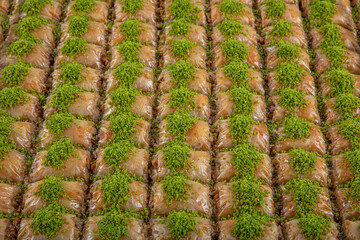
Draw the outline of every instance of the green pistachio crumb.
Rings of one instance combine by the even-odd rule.
[[[245,61],[249,53],[249,51],[248,47],[244,42],[238,41],[234,39],[226,39],[228,40],[224,40],[223,42],[220,46],[224,55],[230,60],[235,60],[239,62]]]
[[[233,0],[223,0],[219,5],[220,10],[223,14],[228,15],[235,15],[239,14],[245,10],[245,5],[239,1]]]
[[[284,126],[283,132],[285,136],[284,137],[284,138],[289,139],[299,139],[306,138],[310,137],[310,128],[311,130],[313,124],[305,119],[297,117],[298,116],[288,116],[290,117],[286,117],[283,121],[283,128]]]
[[[0,91],[0,107],[4,109],[7,108],[11,108],[19,104],[24,104],[28,102],[30,98],[26,95],[27,93],[24,89],[18,86],[14,87],[1,89]]]
[[[72,36],[76,37],[80,37],[85,33],[87,32],[90,25],[90,19],[88,16],[80,14],[81,15],[78,15],[71,17],[70,21],[69,19],[68,31]]]
[[[226,18],[218,24],[217,27],[222,35],[229,37],[239,34],[243,30],[244,26],[241,22],[231,19]]]
[[[136,14],[143,6],[143,0],[122,0],[122,11],[131,14]]]
[[[191,148],[191,147],[181,141],[177,140],[175,140],[168,142],[162,149],[162,150],[164,154],[164,158],[165,166],[171,170],[175,171],[186,167],[190,164],[189,160]]]
[[[45,125],[48,130],[49,128],[50,133],[56,136],[60,136],[63,132],[64,130],[69,128],[75,119],[75,118],[72,114],[68,113],[56,113],[53,115],[49,116],[45,122]]]
[[[283,37],[290,36],[291,34],[291,30],[293,25],[291,22],[284,20],[277,20],[279,21],[274,21],[272,24],[273,28],[269,33],[270,36]]]
[[[59,78],[60,79],[61,79],[64,84],[74,85],[80,83],[83,78],[84,77],[82,73],[82,72],[85,67],[84,65],[74,62],[70,62],[64,61],[66,62],[62,62],[59,66],[58,69],[60,69]]]
[[[173,82],[179,87],[188,87],[188,85],[189,81],[194,79],[195,77],[195,71],[196,71],[195,67],[188,62],[183,60],[179,60],[181,61],[177,61],[174,63],[169,65],[167,68],[169,72],[172,79],[170,80]]]
[[[83,53],[87,48],[86,44],[87,44],[86,40],[78,38],[79,37],[72,37],[74,38],[70,38],[65,41],[60,51],[67,56],[72,57],[78,56],[79,55]]]
[[[166,218],[167,225],[170,233],[171,238],[176,240],[184,238],[190,235],[192,233],[191,232],[195,231],[196,221],[194,218],[194,213],[186,211],[171,211],[167,217]]]
[[[286,63],[286,62],[278,65],[275,69],[277,72],[276,77],[276,81],[282,84],[283,86],[288,87],[295,87],[299,86],[303,76],[306,74],[305,70],[299,66],[293,63]]]
[[[289,151],[290,157],[291,155],[291,160],[290,164],[292,168],[296,173],[300,174],[304,174],[311,173],[315,168],[316,158],[317,158],[315,153],[306,151],[306,150],[301,149],[297,148],[294,148]]]
[[[29,70],[31,66],[27,64],[24,61],[20,60],[15,63],[11,64],[4,68],[0,75],[0,79],[2,83],[8,85],[6,86],[12,87],[19,86],[25,79],[25,78],[28,74]]]
[[[281,0],[266,0],[268,1],[264,2],[264,6],[265,4],[267,7],[265,10],[266,13],[268,17],[273,18],[275,18],[282,17],[285,11],[286,7],[286,3]]]
[[[55,168],[63,167],[64,165],[64,161],[70,157],[74,153],[75,147],[72,142],[69,138],[63,138],[53,143],[49,148],[47,153],[44,158],[44,165],[49,166]]]
[[[188,181],[188,178],[183,175],[180,173],[172,173],[174,174],[169,174],[167,175],[162,179],[159,181],[162,183],[162,187],[166,195],[165,197],[168,205],[172,205],[173,201],[184,201],[189,198],[191,185]]]

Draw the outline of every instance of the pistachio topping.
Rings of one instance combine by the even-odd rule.
[[[273,18],[275,18],[282,17],[285,11],[286,7],[286,3],[280,0],[266,0],[268,1],[264,2],[264,6],[265,4],[267,7],[265,10],[266,13],[268,17]]]
[[[11,108],[19,104],[24,104],[28,102],[30,98],[30,97],[26,95],[27,93],[24,89],[18,86],[14,87],[1,89],[0,91],[0,108],[4,108],[3,109],[7,108]]]
[[[353,93],[354,87],[355,89],[354,77],[350,72],[343,68],[337,69],[331,68],[323,74],[324,78],[331,88],[331,90],[329,96],[332,97],[336,96],[343,93]]]
[[[117,168],[126,160],[130,157],[136,154],[135,153],[134,151],[135,145],[134,141],[130,138],[127,139],[123,139],[118,141],[112,142],[106,146],[106,147],[104,151],[104,160],[105,158],[107,164],[115,168]]]
[[[118,210],[116,210],[112,211],[106,212],[104,217],[99,220],[98,225],[98,232],[99,236],[101,239],[112,240],[118,240],[120,236],[121,237],[128,237],[128,227],[133,218],[132,218],[131,214],[130,214],[126,212],[122,212]]]
[[[181,87],[180,88],[176,88],[170,89],[170,95],[169,106],[172,108],[187,108],[190,106],[191,108],[195,108],[196,106],[194,98],[195,94],[196,96],[196,91],[187,88]]]
[[[331,224],[331,218],[327,216],[323,216],[310,213],[305,216],[306,217],[301,217],[299,223],[297,224],[301,227],[301,232],[307,239],[311,239],[318,240],[322,239],[322,236],[326,236],[330,230]]]
[[[219,5],[220,10],[223,14],[228,15],[235,15],[239,14],[245,10],[245,5],[242,3],[238,1],[234,0],[223,0]]]
[[[15,33],[20,37],[30,34],[30,31],[34,30],[41,26],[43,24],[47,23],[47,22],[44,18],[37,16],[30,16],[25,18],[24,18],[19,21],[15,28]]]
[[[178,39],[172,42],[171,45],[171,50],[170,48],[171,54],[172,56],[183,59],[186,59],[190,53],[191,49],[195,46],[196,46],[196,43],[192,42],[185,38],[181,38],[183,39]]]
[[[66,56],[73,57],[77,56],[83,53],[87,48],[86,43],[87,43],[86,40],[78,38],[79,37],[72,37],[74,38],[70,38],[65,41],[61,49],[60,48],[61,53],[65,54]]]
[[[270,222],[271,220],[269,216],[259,210],[255,210],[252,206],[242,206],[237,209],[237,212],[235,217],[236,221],[233,228],[232,227],[231,231],[235,238],[241,240],[246,240],[250,239],[255,240],[260,240],[264,233],[263,227],[272,225]]]
[[[172,36],[182,36],[180,35],[186,36],[188,35],[190,30],[190,24],[182,20],[175,20],[171,22],[169,30],[169,35]]]
[[[291,34],[291,30],[293,25],[291,22],[284,20],[280,20],[282,19],[275,21],[272,24],[273,28],[269,33],[270,36],[283,37],[290,36]]]
[[[70,62],[64,61],[66,62],[62,62],[59,66],[58,69],[60,69],[59,78],[60,79],[61,79],[64,84],[74,85],[77,84],[82,81],[82,80],[84,76],[82,73],[82,72],[85,67],[84,65],[74,62]]]
[[[75,118],[72,114],[68,113],[56,113],[53,115],[49,116],[45,122],[45,125],[48,130],[49,128],[50,133],[56,136],[60,136],[63,132],[66,129],[70,128],[71,125],[75,119]]]
[[[28,55],[34,48],[39,42],[39,40],[34,38],[32,35],[25,35],[12,42],[7,48],[7,52],[8,54],[20,57],[24,57]]]
[[[195,67],[188,62],[183,60],[179,60],[181,61],[177,61],[174,63],[169,65],[167,68],[169,72],[171,77],[171,81],[175,83],[178,87],[188,87],[188,85],[189,81],[194,79],[195,77],[195,71],[196,71]]]
[[[297,117],[298,116],[290,116],[288,117],[287,117],[282,121],[283,125],[284,129],[283,127],[284,138],[289,139],[299,139],[306,138],[310,137],[310,128],[311,130],[313,124],[305,119]]]
[[[39,234],[43,234],[49,239],[50,239],[56,236],[59,232],[65,222],[65,218],[62,216],[62,212],[63,208],[61,205],[54,203],[56,204],[51,204],[33,213],[31,216],[34,219],[31,223],[31,227],[34,232]]]
[[[13,63],[4,68],[2,72],[1,71],[0,79],[3,84],[5,84],[10,87],[14,87],[20,85],[25,79],[29,72],[29,70],[31,66],[27,64],[24,61],[20,60],[15,63]]]
[[[249,178],[243,178],[235,182],[231,185],[231,187],[234,193],[234,200],[236,205],[235,207],[244,205],[253,206],[255,207],[258,206],[262,207],[263,206],[265,202],[264,198],[268,193],[265,192],[261,187],[261,185],[259,181],[251,177]]]
[[[305,216],[309,213],[315,212],[315,206],[319,201],[319,197],[321,189],[318,183],[310,180],[306,178],[299,177],[294,179],[290,181],[285,184],[286,192],[291,192],[291,198],[294,202],[296,206],[296,211],[298,216]]]
[[[290,114],[294,113],[294,109],[297,107],[303,107],[307,105],[308,103],[305,97],[307,95],[303,92],[292,88],[283,88],[277,91],[276,91],[275,95],[279,95],[280,97],[279,101],[278,102],[280,106],[286,109],[288,114]]]
[[[279,42],[276,42],[277,49],[276,50],[276,56],[282,61],[293,62],[300,57],[300,46],[296,45],[296,44],[281,40],[277,41]]]
[[[9,136],[10,136],[13,131],[12,128],[13,124],[16,120],[16,119],[10,116],[5,110],[1,109],[0,110],[0,136],[5,138]],[[3,139],[2,139],[3,140],[2,142],[6,141]]]
[[[133,41],[137,41],[140,34],[143,29],[141,27],[140,21],[136,19],[127,19],[127,20],[122,23],[121,22],[120,29],[122,33],[126,38],[126,40]]]
[[[171,211],[167,217],[166,218],[167,227],[168,227],[170,234],[171,238],[176,240],[184,238],[190,235],[192,233],[191,232],[195,231],[196,221],[194,217],[196,214],[192,212],[188,211]]]
[[[306,73],[304,69],[297,65],[292,63],[286,63],[286,62],[278,65],[275,69],[277,72],[276,76],[276,80],[284,86],[287,87],[295,87],[299,86],[301,81],[302,81],[302,78]]]
[[[237,171],[237,176],[240,177],[252,177],[254,174],[257,166],[263,159],[263,157],[255,146],[250,143],[246,141],[243,141],[243,142],[236,144],[231,153],[232,157],[231,158],[231,162],[234,167]]]
[[[162,184],[163,191],[164,191],[166,195],[165,197],[168,205],[172,205],[173,201],[184,201],[189,198],[191,185],[188,181],[188,178],[183,175],[180,173],[172,173],[174,174],[169,174],[167,175],[162,179],[160,181]]]
[[[173,19],[188,22],[192,22],[196,20],[198,16],[196,14],[200,12],[200,8],[199,7],[195,7],[191,1],[189,0],[173,0],[170,4],[170,14]]]
[[[137,121],[132,113],[128,112],[123,112],[125,113],[119,113],[115,114],[110,117],[111,124],[110,125],[110,129],[114,134],[113,140],[116,141],[124,139],[126,139],[132,135],[136,130],[134,129],[137,123]]]
[[[74,154],[75,147],[72,142],[69,138],[61,138],[50,146],[47,153],[44,158],[44,165],[49,166],[55,168],[63,167],[64,165],[64,161]]]
[[[100,187],[101,191],[102,189],[104,202],[108,205],[113,206],[119,206],[127,203],[128,199],[130,196],[130,188],[129,184],[133,181],[135,177],[131,174],[128,173],[124,171],[123,171],[118,170],[113,173],[105,175],[105,176],[101,183]]]
[[[226,18],[218,24],[217,27],[222,35],[229,37],[239,34],[243,30],[244,26],[241,22],[231,19]]]
[[[89,13],[94,10],[94,8],[96,4],[95,0],[75,0],[75,2],[72,6],[71,9],[75,11],[76,12],[80,12]]]
[[[58,111],[62,112],[66,112],[68,108],[69,107],[75,102],[78,96],[78,92],[80,92],[80,88],[76,86],[67,84],[62,84],[64,85],[61,85],[53,91],[52,96],[50,103],[50,106]]]
[[[320,0],[316,1],[313,1],[310,5],[310,19],[312,20],[312,24],[316,27],[320,27],[328,23],[332,23],[332,16],[336,13],[336,9],[335,4],[329,1],[325,1]]]
[[[142,46],[140,42],[136,41],[125,41],[118,45],[118,50],[124,60],[127,61],[135,60],[138,58],[135,58],[138,54]]]
[[[348,167],[355,175],[359,175],[360,173],[360,149],[356,149],[352,151],[348,151],[344,153],[343,157],[346,161]]]
[[[68,31],[72,36],[79,37],[83,36],[83,34],[87,32],[90,25],[90,19],[88,16],[80,14],[81,15],[78,15],[71,17],[70,21],[69,19]]]
[[[186,167],[190,164],[189,160],[191,148],[191,147],[181,141],[178,140],[174,140],[169,142],[162,148],[164,155],[165,166],[171,170],[175,171]]]
[[[21,5],[20,10],[31,16],[35,15],[39,15],[44,7],[46,5],[51,3],[51,0],[27,0]]]
[[[49,204],[54,202],[58,200],[59,198],[67,196],[65,191],[64,188],[63,183],[60,177],[52,176],[51,176],[43,180],[39,185],[39,190],[35,194],[40,196],[45,202]]]
[[[351,117],[354,115],[354,111],[360,107],[360,99],[352,93],[347,94],[345,93],[346,94],[341,94],[335,97],[335,102],[334,109],[339,112],[342,116],[342,118]]]
[[[170,113],[167,118],[167,129],[170,133],[176,137],[184,137],[186,133],[190,130],[195,123],[197,119],[193,116],[187,111],[175,111],[174,113]]]
[[[116,110],[119,111],[123,112],[129,109],[135,101],[136,100],[136,96],[140,94],[140,92],[134,88],[128,88],[120,86],[119,85],[116,89],[112,90],[109,94],[111,101],[112,106],[116,106]]]
[[[249,79],[249,66],[247,63],[234,61],[229,61],[228,63],[223,66],[223,68],[225,75],[231,79],[234,83],[236,85],[243,87],[248,87],[249,83],[247,80]]]
[[[232,87],[227,93],[231,96],[231,100],[235,102],[234,111],[233,109],[233,114],[242,114],[251,115],[253,110],[254,110],[254,105],[255,101],[253,99],[253,93],[246,88],[238,87]]]
[[[294,148],[289,151],[290,157],[291,155],[291,160],[290,164],[292,168],[296,173],[300,174],[304,174],[311,173],[315,168],[316,158],[317,158],[315,153],[311,152],[298,148]]]
[[[356,118],[348,118],[341,121],[340,122],[338,126],[338,134],[339,132],[342,136],[350,141],[352,147],[359,146],[360,140],[360,119]]]
[[[143,6],[143,0],[122,0],[122,11],[131,14],[136,14]]]
[[[236,114],[238,115],[232,115],[230,119],[230,135],[236,139],[237,140],[244,140],[249,138],[252,131],[252,127],[255,123],[255,122],[251,116]]]
[[[145,65],[137,61],[128,61],[123,63],[116,68],[114,73],[114,77],[119,80],[119,84],[124,87],[130,88],[134,85],[135,81],[142,73],[142,69]]]
[[[248,47],[244,42],[238,41],[234,39],[226,39],[228,40],[224,40],[222,44],[220,46],[224,55],[230,60],[235,60],[239,62],[245,61],[249,53],[249,51]]]

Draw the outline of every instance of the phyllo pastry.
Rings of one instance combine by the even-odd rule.
[[[103,120],[100,122],[99,141],[99,146],[102,147],[109,143],[110,141],[114,141],[118,139],[123,139],[129,136],[137,144],[141,147],[148,148],[150,143],[149,144],[150,139],[149,138],[151,124],[147,121],[137,117],[132,114],[128,113],[118,113],[113,115],[107,120]]]
[[[68,138],[61,138],[61,139],[52,143],[50,147],[43,151],[39,151],[36,155],[30,170],[30,182],[38,181],[47,177],[48,176],[56,176],[68,178],[79,179],[83,180],[88,183],[90,168],[90,153],[73,145],[72,140]]]
[[[214,234],[213,224],[210,219],[207,219],[200,216],[192,211],[172,211],[167,217],[161,218],[154,218],[150,220],[151,235],[150,239],[167,239],[171,238],[178,239],[188,239],[186,240],[194,239],[203,240],[207,239],[211,239]]]
[[[192,65],[198,68],[206,68],[206,63],[207,55],[205,47],[199,45],[194,42],[192,42],[185,38],[182,39],[178,39],[172,42],[168,45],[161,47],[162,57],[162,61],[163,61],[162,65],[166,67],[180,60],[186,60]]]
[[[148,196],[147,185],[139,179],[134,175],[121,170],[118,170],[113,173],[106,174],[103,179],[95,181],[91,186],[90,193],[89,212],[96,214],[109,207],[116,206],[120,207],[122,209],[127,209],[131,210],[135,212],[140,212],[146,209]]]
[[[109,12],[109,4],[107,1],[85,0],[74,0],[70,1],[66,9],[66,16],[65,21],[68,21],[71,17],[76,16],[80,14],[84,14],[88,16],[91,20],[102,23],[106,24],[108,20],[107,20]]]
[[[184,60],[180,60],[168,65],[161,73],[158,80],[159,84],[159,91],[164,93],[165,92],[169,92],[171,88],[178,87],[184,87],[195,90],[196,92],[201,93],[207,95],[211,94],[211,89],[210,76],[205,69],[196,68],[189,62]]]
[[[360,216],[359,204],[360,200],[358,196],[358,191],[360,184],[360,180],[357,176],[350,181],[346,187],[342,187],[338,188],[334,191],[337,206],[340,212],[340,216],[343,220],[347,219],[348,220],[357,220]]]
[[[44,94],[47,88],[48,83],[47,78],[48,74],[42,69],[33,67],[30,65],[20,60],[15,63],[9,65],[4,68],[0,73],[0,89],[8,87],[12,87],[19,86],[25,90],[30,92],[33,91],[40,94]]]
[[[212,211],[210,195],[210,190],[208,186],[194,181],[188,180],[188,178],[180,173],[174,173],[168,175],[154,183],[151,189],[151,193],[149,205],[152,210],[153,214],[162,215],[167,215],[173,211],[186,210],[190,210],[195,212],[199,214],[203,214],[207,216],[211,216]]]
[[[163,3],[164,12],[162,15],[163,19],[167,21],[180,20],[187,19],[195,23],[195,21],[198,25],[205,26],[207,22],[206,19],[204,2],[203,1],[193,0],[165,0]]]
[[[298,148],[293,148],[287,153],[279,153],[274,157],[273,162],[275,166],[277,172],[276,179],[276,184],[283,185],[290,181],[299,176],[315,181],[319,183],[323,186],[327,186],[327,178],[328,176],[326,163],[324,158],[318,157],[315,153],[306,151],[302,149]]]
[[[272,167],[269,155],[263,153],[253,145],[248,142],[237,143],[230,151],[223,151],[218,153],[215,160],[216,163],[214,175],[218,182],[227,182],[234,178],[242,177],[247,176],[252,176],[256,178],[269,184],[271,183],[272,173]]]
[[[87,186],[84,182],[76,181],[64,181],[59,177],[49,177],[43,180],[29,184],[29,185],[24,195],[24,206],[22,212],[25,216],[29,216],[33,213],[54,202],[57,202],[75,214],[82,214],[85,209],[85,193]]]
[[[358,171],[358,167],[360,156],[360,150],[357,149],[353,150],[347,151],[342,154],[334,156],[331,157],[331,163],[333,171],[331,172],[332,174],[330,175],[332,180],[335,185],[343,185],[351,181],[355,176],[355,175]]]
[[[199,120],[194,116],[190,114],[186,109],[182,111],[176,111],[168,115],[166,119],[160,122],[159,126],[159,130],[158,145],[161,146],[172,140],[176,138],[180,138],[182,139],[193,148],[196,150],[209,151],[211,147],[212,137],[209,124],[203,120]]]
[[[18,239],[70,239],[79,240],[80,236],[81,222],[79,218],[74,215],[70,214],[63,213],[63,208],[61,205],[54,203],[43,208],[39,210],[32,214],[29,218],[25,218],[21,220],[20,227],[18,234]]]
[[[153,181],[156,181],[175,171],[180,171],[184,172],[189,179],[193,181],[198,181],[202,183],[209,184],[211,180],[211,164],[210,166],[211,157],[209,153],[205,151],[197,151],[193,150],[190,146],[178,140],[174,140],[169,142],[159,149],[160,150],[156,153],[151,162],[152,168],[151,177]]]
[[[147,229],[146,225],[143,220],[136,218],[137,216],[131,212],[127,211],[126,212],[122,212],[116,209],[114,210],[110,210],[106,211],[105,215],[98,216],[94,216],[87,218],[84,228],[83,233],[83,240],[99,240],[105,238],[115,238],[132,239],[145,240],[147,235]]]
[[[305,119],[294,116],[289,116],[279,122],[278,127],[274,129],[277,139],[274,148],[275,151],[278,152],[288,151],[293,148],[301,148],[308,151],[313,152],[320,154],[326,154],[326,144],[322,134],[319,126]]]
[[[255,210],[260,210],[270,216],[274,218],[275,210],[273,196],[274,194],[271,188],[265,185],[262,185],[260,181],[255,180],[252,178],[244,178],[237,181],[228,183],[217,183],[215,186],[214,196],[214,200],[216,203],[216,215],[218,219],[233,217],[237,210],[239,206],[252,206]]]
[[[262,64],[258,50],[254,47],[243,42],[231,38],[225,40],[220,44],[213,49],[214,53],[214,68],[218,68],[233,60],[234,61],[243,62],[247,63],[257,70],[261,68]]]
[[[144,92],[150,93],[154,92],[155,87],[154,86],[154,74],[152,69],[145,66],[145,64],[134,61],[129,61],[121,64],[114,69],[108,71],[106,75],[106,84],[105,89],[107,93],[108,93],[114,89],[118,86],[131,87]]]
[[[215,125],[218,135],[216,143],[216,147],[219,149],[229,149],[235,146],[235,143],[239,140],[243,141],[244,140],[249,142],[257,148],[262,151],[267,152],[269,151],[269,142],[270,138],[267,127],[264,123],[255,122],[251,116],[238,114],[233,114],[229,119],[223,120],[218,120]]]
[[[282,216],[287,219],[295,218],[293,217],[298,216],[306,216],[306,214],[312,213],[326,217],[325,216],[333,217],[331,205],[328,191],[326,187],[321,187],[319,183],[315,182],[303,177],[299,177],[289,181],[285,185],[281,186],[282,194],[282,201],[283,206],[281,212]]]
[[[97,131],[95,128],[95,123],[91,121],[77,119],[72,115],[68,113],[56,113],[48,117],[45,121],[42,128],[39,133],[40,139],[40,147],[47,147],[60,138],[63,137],[69,138],[73,144],[78,145],[87,149],[91,149]]]
[[[10,21],[11,23],[15,23],[19,21],[21,19],[26,17],[31,16],[37,15],[49,21],[59,22],[61,19],[62,11],[62,7],[63,1],[61,0],[42,1],[40,2],[32,0],[18,0],[14,1],[14,9],[15,7],[14,14],[11,16]]]
[[[207,42],[207,37],[205,28],[201,26],[185,22],[186,21],[180,20],[175,20],[171,22],[165,28],[164,35],[161,36],[161,40],[164,44],[169,45],[170,43],[179,39],[185,38],[192,42],[193,42],[204,47],[206,46]]]
[[[205,120],[209,120],[211,113],[210,104],[207,96],[202,94],[198,94],[195,90],[191,90],[187,88],[180,87],[180,88],[171,89],[169,93],[165,93],[160,97],[158,106],[157,107],[157,119],[161,120],[166,118],[170,114],[177,110],[182,109],[186,109],[190,110],[191,114],[201,119]]]
[[[84,65],[91,68],[97,69],[101,69],[103,65],[103,61],[105,55],[103,47],[93,44],[87,43],[84,39],[76,37],[71,37],[73,38],[69,38],[58,46],[59,52],[58,56],[56,57],[55,66],[58,67],[62,63],[66,61],[69,62],[76,62]]]
[[[355,240],[360,238],[360,232],[359,227],[360,221],[353,221],[345,220],[342,225],[342,228],[344,232],[345,237],[350,240]]]
[[[16,213],[17,208],[21,202],[20,198],[20,194],[21,190],[19,186],[5,183],[0,183],[0,200],[1,198],[0,205],[0,212],[4,215],[10,215]]]
[[[267,74],[266,78],[269,87],[270,95],[272,95],[280,89],[286,87],[290,87],[300,91],[304,92],[308,95],[315,96],[316,90],[314,80],[310,72],[305,70],[298,65],[294,63],[289,63],[285,62],[281,63],[270,72]]]

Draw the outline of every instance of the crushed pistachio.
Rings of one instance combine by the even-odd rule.
[[[310,128],[311,130],[313,124],[305,119],[297,117],[298,116],[291,116],[287,117],[282,121],[284,129],[283,128],[284,138],[289,139],[299,139],[306,138],[310,137]]]
[[[218,24],[217,27],[222,35],[229,37],[236,35],[240,33],[244,27],[244,26],[241,22],[231,19],[226,18]]]
[[[275,44],[277,47],[276,52],[276,56],[282,61],[293,62],[300,57],[300,46],[297,45],[293,43],[281,40],[280,40]]]
[[[235,202],[236,206],[234,207],[245,205],[252,206],[257,207],[255,206],[262,207],[265,203],[264,197],[268,194],[268,193],[264,191],[261,187],[260,181],[259,181],[254,178],[250,177],[248,178],[244,178],[240,179],[232,184],[231,187],[234,193],[234,197],[233,198]]]
[[[228,63],[223,66],[223,68],[225,75],[231,79],[235,84],[241,87],[248,87],[248,83],[247,79],[249,79],[249,66],[247,63],[234,61],[229,61]]]
[[[171,211],[167,217],[166,218],[167,226],[169,230],[171,238],[176,240],[184,238],[190,235],[191,232],[195,231],[196,220],[194,218],[195,214],[191,212],[187,211]]]
[[[170,52],[171,50],[171,55],[175,57],[180,58],[185,60],[188,56],[190,53],[191,50],[195,45],[196,47],[196,43],[192,42],[185,38],[181,38],[183,39],[178,39],[172,42]]]
[[[360,173],[360,149],[356,149],[352,151],[348,151],[344,153],[343,157],[346,161],[348,167],[355,175],[359,175]]]
[[[122,0],[122,7],[121,11],[131,14],[136,14],[143,6],[143,0]]]
[[[78,38],[79,37],[72,37],[74,38],[70,38],[65,41],[60,51],[67,56],[72,57],[73,57],[77,56],[83,53],[87,48],[86,43],[87,43],[86,40]]]
[[[110,129],[114,134],[113,140],[116,141],[124,139],[126,139],[132,135],[136,130],[135,129],[137,122],[134,115],[128,112],[123,112],[125,113],[120,113],[112,115],[110,118]]]
[[[34,38],[32,35],[25,35],[12,42],[7,48],[7,52],[8,54],[20,57],[23,57],[30,53],[39,42],[39,40]]]
[[[177,140],[175,140],[168,142],[162,149],[162,150],[164,154],[164,158],[165,166],[171,170],[175,171],[176,170],[181,169],[186,167],[190,164],[189,160],[191,148],[191,147],[181,141]]]
[[[127,61],[135,60],[136,55],[139,53],[141,46],[142,46],[140,42],[134,41],[125,41],[118,45],[118,50],[124,60]]]
[[[220,10],[223,14],[228,15],[235,15],[239,14],[245,10],[245,5],[242,3],[238,1],[234,0],[223,0],[219,5]]]
[[[318,0],[320,1],[313,1],[310,5],[310,17],[308,17],[312,20],[312,24],[316,27],[320,27],[328,23],[332,23],[332,18],[334,14],[335,14],[337,10],[336,9],[335,4],[329,1],[324,1]]]
[[[195,123],[196,122],[196,118],[187,111],[175,111],[174,113],[170,113],[167,118],[167,129],[170,133],[176,137],[184,137],[186,134],[192,127]]]
[[[52,96],[50,103],[50,106],[58,111],[62,112],[66,112],[68,108],[69,106],[70,108],[71,104],[75,102],[77,97],[78,97],[78,91],[79,93],[80,89],[78,86],[66,84],[62,84],[64,85],[61,85],[53,91]]]
[[[338,129],[338,133],[342,135],[342,136],[350,141],[352,147],[359,146],[360,140],[360,119],[356,118],[347,118],[339,122]]]
[[[307,239],[320,240],[322,239],[322,236],[326,236],[330,230],[331,224],[330,226],[331,220],[331,218],[327,216],[318,215],[311,213],[303,217],[301,217],[299,222],[298,223],[301,229],[301,232]]]
[[[1,71],[0,79],[3,84],[5,84],[10,87],[14,87],[20,85],[25,79],[25,78],[28,74],[29,70],[31,66],[27,64],[24,61],[20,60],[15,63],[13,63],[4,68],[2,72]]]
[[[284,37],[292,35],[291,34],[291,30],[293,25],[291,22],[284,20],[280,20],[282,19],[275,21],[272,24],[273,28],[269,33],[270,36]]]
[[[104,151],[104,156],[103,156],[106,161],[107,164],[114,167],[119,167],[124,161],[130,157],[130,156],[135,155],[135,152],[133,151],[135,147],[135,145],[134,141],[130,138],[126,139],[123,139],[118,141],[112,142],[106,146],[105,150]]]
[[[283,16],[286,8],[286,3],[281,0],[268,0],[262,4],[268,7],[265,10],[266,13],[268,17],[272,18],[276,18],[281,17]]]
[[[224,55],[230,60],[235,60],[239,62],[245,61],[247,57],[249,53],[249,51],[248,46],[243,42],[233,39],[227,39],[223,41],[223,42],[220,46]]]
[[[170,93],[169,106],[172,108],[188,108],[190,105],[192,108],[196,107],[194,96],[196,95],[196,91],[195,90],[187,89],[189,88],[179,87],[181,88],[176,88],[170,89]]]
[[[278,65],[275,69],[277,72],[276,77],[276,81],[282,84],[283,86],[288,87],[295,87],[299,86],[301,81],[302,81],[302,78],[306,73],[304,69],[297,65],[292,63],[286,63],[286,62]]]
[[[173,0],[170,4],[170,14],[173,19],[188,22],[192,22],[196,20],[197,19],[197,15],[195,15],[201,11],[199,7],[194,7],[192,2],[189,0]]]
[[[237,176],[242,177],[250,177],[254,175],[257,166],[263,159],[263,157],[255,146],[250,143],[246,141],[243,141],[243,142],[236,144],[231,153],[232,157],[231,158],[231,162],[235,169],[238,170],[237,175]]]
[[[120,65],[116,68],[114,73],[114,77],[119,80],[119,83],[121,86],[129,88],[133,86],[136,79],[138,77],[142,74],[142,69],[145,65],[139,62],[135,61],[127,61]]]
[[[78,15],[71,17],[70,21],[69,19],[68,31],[71,35],[76,37],[80,37],[85,33],[87,32],[90,25],[90,19],[88,16],[80,14],[81,15]]]
[[[311,173],[315,168],[316,158],[317,160],[316,154],[312,152],[309,152],[305,150],[298,148],[294,148],[289,151],[289,155],[291,156],[291,160],[290,164],[292,168],[296,173],[300,174],[304,174]]]
[[[43,180],[39,185],[39,190],[35,194],[41,197],[45,202],[49,204],[54,202],[58,200],[60,198],[65,197],[67,196],[63,185],[63,182],[60,177],[52,176],[51,176]]]
[[[189,33],[190,27],[189,23],[186,22],[182,20],[175,20],[171,22],[169,30],[169,35],[172,36],[180,36],[182,35],[187,36]]]
[[[20,37],[21,37],[31,33],[29,32],[38,28],[38,27],[47,22],[45,19],[39,16],[30,16],[25,18],[24,18],[19,21],[15,28],[15,33]]]
[[[180,173],[172,173],[174,174],[169,174],[167,175],[162,179],[160,181],[162,184],[163,191],[164,191],[166,195],[165,197],[168,205],[172,205],[173,201],[184,201],[189,198],[191,185],[188,181],[188,180],[189,179]]]
[[[75,118],[72,114],[68,113],[56,113],[53,115],[49,116],[45,122],[45,125],[48,130],[49,128],[50,133],[56,136],[60,136],[63,132],[66,129],[70,128],[71,125],[75,119]]]
[[[279,95],[281,97],[280,98],[278,102],[281,107],[285,108],[287,113],[290,114],[294,113],[295,108],[298,107],[303,107],[307,105],[308,103],[305,97],[307,95],[303,92],[292,88],[283,88],[275,92],[275,95]]]
[[[64,165],[64,161],[70,157],[74,153],[75,147],[72,142],[69,138],[61,138],[50,146],[47,153],[44,158],[44,165],[49,166],[55,168],[63,167]]]
[[[94,8],[96,4],[95,0],[75,0],[75,2],[72,6],[71,9],[75,11],[76,12],[80,12],[89,13],[94,10]]]
[[[254,106],[253,93],[246,88],[238,87],[232,87],[227,93],[231,96],[231,100],[235,102],[234,111],[233,109],[233,114],[242,114],[251,115],[253,110],[254,110]]]
[[[189,81],[194,79],[195,77],[195,71],[196,71],[195,67],[188,62],[183,60],[179,60],[181,61],[177,61],[174,63],[169,65],[167,68],[169,72],[171,77],[171,81],[175,83],[178,87],[188,87],[188,85]]]
[[[330,97],[334,97],[340,94],[345,93],[353,93],[354,87],[355,89],[354,77],[350,72],[343,68],[338,69],[340,68],[333,69],[335,68],[331,68],[323,74],[324,78],[331,88],[330,94],[329,95]]]
[[[252,117],[253,116],[251,116],[236,114],[237,115],[232,115],[230,119],[230,135],[236,139],[237,140],[244,140],[249,138],[252,130],[252,125],[256,123],[254,121]]]
[[[84,65],[74,62],[70,62],[64,61],[66,62],[62,62],[59,66],[58,69],[60,69],[59,78],[60,79],[62,80],[64,84],[68,84],[73,85],[77,84],[82,81],[83,76],[82,72],[85,67]]]
[[[44,7],[46,5],[51,3],[51,0],[27,0],[21,5],[20,10],[31,16],[35,15],[39,15]]]
[[[122,212],[118,210],[114,210],[116,211],[112,211],[106,212],[104,217],[100,219],[98,223],[97,222],[98,228],[98,232],[99,236],[101,239],[112,240],[118,240],[120,236],[121,237],[128,237],[128,227],[133,218],[132,218],[131,214],[129,214],[126,212]]]
[[[126,38],[127,41],[137,41],[140,34],[143,30],[141,27],[140,21],[136,19],[127,19],[127,20],[122,23],[121,22],[120,29],[122,33]]]
[[[24,104],[28,102],[30,98],[30,97],[26,95],[27,93],[24,89],[18,86],[14,87],[1,89],[0,91],[0,107],[4,109],[7,108],[11,108],[19,104]]]
[[[352,93],[347,94],[345,93],[343,94],[341,94],[335,97],[335,100],[334,109],[342,115],[342,118],[351,117],[354,115],[354,111],[358,108],[360,107],[360,99]]]
[[[10,136],[13,131],[12,128],[13,124],[16,120],[16,119],[10,116],[5,110],[1,109],[0,110],[0,136],[2,137],[6,137]]]

